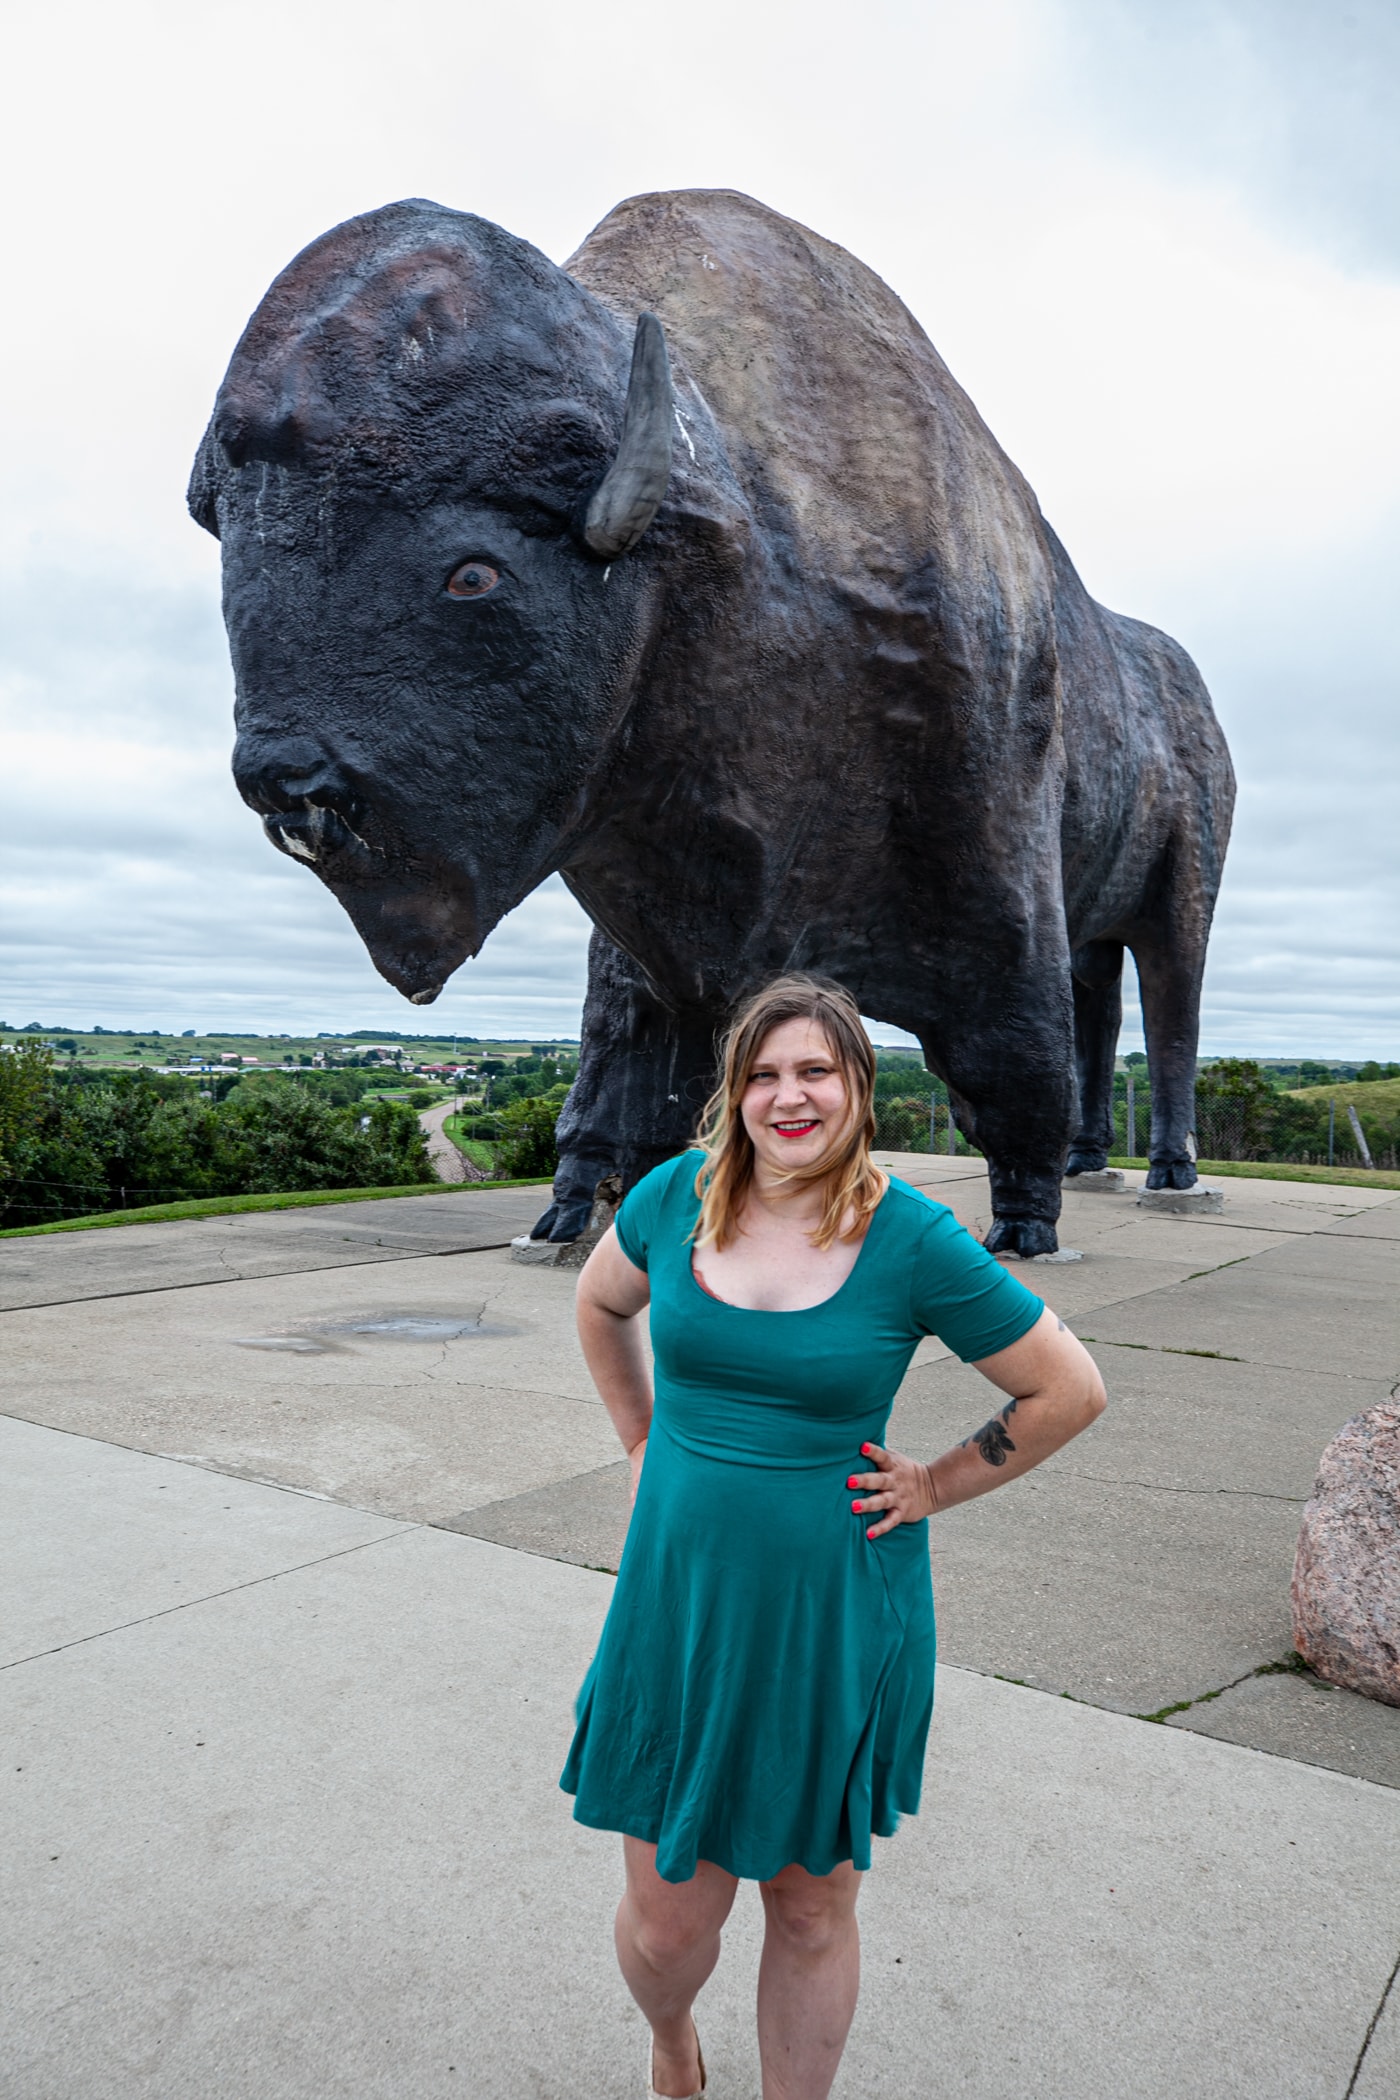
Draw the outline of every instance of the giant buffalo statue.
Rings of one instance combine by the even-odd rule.
[[[871,1015],[915,1034],[990,1168],[993,1251],[1052,1252],[1062,1176],[1105,1162],[1124,946],[1140,971],[1152,1089],[1151,1186],[1189,1187],[1199,989],[1233,801],[1230,760],[1199,675],[1175,641],[1091,601],[1031,492],[899,299],[852,256],[741,194],[697,191],[635,197],[613,210],[564,268],[490,222],[415,199],[365,214],[318,238],[276,279],[237,346],[192,474],[191,510],[222,541],[225,612],[237,682],[236,782],[276,845],[310,865],[345,906],[384,977],[423,1004],[535,886],[558,869],[594,923],[579,1075],[559,1122],[561,1169],[536,1237],[575,1238],[603,1174],[632,1180],[686,1143],[713,1071],[715,1030],[738,995],[788,966],[834,975]]]

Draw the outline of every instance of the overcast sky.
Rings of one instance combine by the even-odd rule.
[[[0,412],[0,700],[3,704],[0,1019],[151,1027],[443,1027],[490,1034],[576,1032],[587,924],[556,878],[504,923],[424,1018],[382,983],[328,892],[268,846],[229,778],[231,684],[218,612],[217,546],[184,516],[187,469],[234,340],[272,277],[308,239],[349,214],[420,194],[494,218],[561,261],[618,199],[643,189],[738,186],[855,250],[907,300],[1034,488],[1094,595],[1176,634],[1202,666],[1234,752],[1242,793],[1207,980],[1203,1050],[1400,1057],[1396,791],[1400,521],[1400,10],[1389,0],[708,0],[703,7],[551,0],[472,10],[366,0],[74,0],[60,10],[30,3],[9,16],[6,172],[9,311]]]

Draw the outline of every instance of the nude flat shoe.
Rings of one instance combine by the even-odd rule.
[[[659,2095],[655,2089],[653,2079],[654,2062],[652,2041],[649,2035],[647,2041],[647,2100],[671,2100],[671,2096]],[[700,2065],[701,2085],[697,2093],[688,2096],[688,2100],[703,2100],[708,2088],[706,2070],[697,2027],[696,2032],[696,2046]]]

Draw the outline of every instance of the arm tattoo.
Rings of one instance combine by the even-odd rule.
[[[1003,1410],[986,1423],[975,1435],[965,1440],[962,1448],[975,1444],[982,1458],[991,1466],[1005,1465],[1007,1452],[1015,1452],[1016,1447],[1008,1432],[1009,1419],[1018,1404],[1013,1397]]]

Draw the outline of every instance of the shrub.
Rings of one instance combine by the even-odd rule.
[[[200,1196],[395,1185],[436,1180],[418,1118],[407,1105],[377,1100],[365,1112],[291,1080],[271,1078],[238,1085],[218,1103],[182,1079],[141,1072],[97,1079],[89,1073],[56,1079],[50,1070],[37,1097],[31,1083],[22,1124],[0,1163],[0,1203],[9,1226]],[[0,1060],[0,1117],[18,1088],[4,1077]]]
[[[930,1148],[931,1103],[929,1099],[914,1097],[877,1098],[875,1104],[876,1118],[875,1145],[877,1149],[910,1152],[927,1152]]]
[[[556,1123],[569,1089],[561,1083],[544,1095],[520,1098],[510,1101],[493,1120],[500,1137],[496,1150],[496,1174],[505,1179],[552,1176],[558,1167]]]

